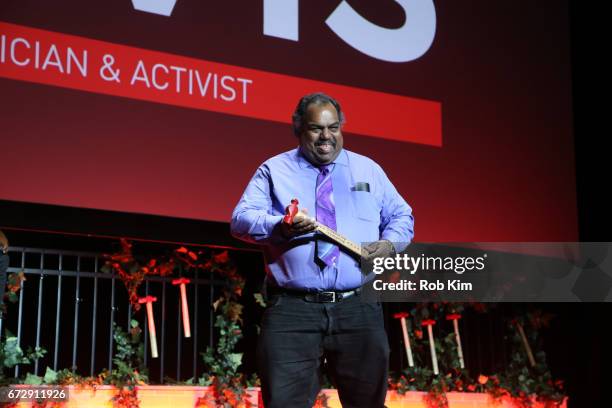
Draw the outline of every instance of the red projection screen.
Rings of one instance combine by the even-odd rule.
[[[226,222],[247,182],[261,161],[298,145],[290,126],[290,116],[300,95],[321,90],[339,99],[346,111],[345,148],[371,157],[381,165],[414,210],[418,241],[576,241],[578,235],[572,125],[568,8],[567,1],[475,1],[465,2],[420,0],[374,1],[270,0],[211,2],[191,0],[121,0],[91,3],[69,0],[61,2],[4,0],[0,6],[0,134],[2,149],[0,200],[6,200]]]

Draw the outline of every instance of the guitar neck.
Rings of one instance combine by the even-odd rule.
[[[316,231],[324,235],[333,241],[337,244],[342,246],[351,252],[358,257],[362,257],[362,250],[361,245],[354,242],[345,237],[327,226],[320,223],[317,223]]]

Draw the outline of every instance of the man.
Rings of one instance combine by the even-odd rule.
[[[345,120],[339,102],[324,94],[318,93],[305,96],[300,100],[293,116],[293,131],[299,139],[299,147],[269,159],[258,168],[233,213],[231,225],[232,234],[241,239],[263,245],[267,268],[267,287],[268,305],[263,317],[257,355],[264,403],[267,408],[312,407],[319,390],[322,360],[327,362],[329,375],[337,388],[343,407],[383,408],[387,389],[388,360],[389,348],[380,304],[363,302],[358,298],[363,279],[358,260],[315,232],[315,219],[308,215],[309,208],[318,221],[358,243],[370,243],[363,249],[367,258],[390,256],[403,249],[413,238],[413,220],[411,209],[394,188],[379,165],[368,158],[343,149],[342,126]],[[282,222],[286,207],[294,197],[300,201],[300,210],[290,225]]]

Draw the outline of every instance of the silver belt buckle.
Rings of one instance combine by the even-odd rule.
[[[319,300],[322,302],[328,303],[332,303],[336,302],[336,292],[332,291],[325,291],[319,293]]]

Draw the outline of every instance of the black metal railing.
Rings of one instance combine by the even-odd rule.
[[[130,305],[127,292],[118,276],[100,271],[104,261],[100,253],[15,247],[11,247],[9,273],[25,272],[26,280],[22,282],[17,304],[8,304],[4,320],[0,319],[0,332],[7,328],[16,335],[21,346],[44,347],[48,352],[45,356],[35,361],[33,366],[16,366],[14,373],[15,378],[25,369],[36,375],[44,375],[45,365],[55,370],[67,368],[81,375],[93,376],[103,369],[113,367],[113,322],[128,329],[132,318],[138,320],[144,332],[145,360],[151,383],[162,383],[197,378],[204,373],[205,367],[200,355],[208,346],[214,346],[215,336],[213,303],[225,281],[213,277],[211,272],[198,270],[189,276],[188,295],[192,336],[189,340],[183,337],[179,289],[170,283],[174,277],[146,276],[140,295],[155,295],[158,300],[154,305],[159,353],[159,358],[151,359],[149,351],[149,335],[145,311],[135,312]],[[461,335],[463,339],[466,365],[474,375],[484,372],[496,372],[506,367],[509,350],[505,340],[505,321],[513,312],[511,303],[491,309],[488,313],[467,313],[461,321]],[[397,310],[409,310],[410,305],[386,303],[384,307],[387,330],[391,349],[391,370],[398,372],[407,367],[399,322],[391,317]],[[242,343],[245,359],[243,367],[250,372],[254,372],[254,346],[257,337],[255,326],[261,317],[259,308],[253,305],[245,317],[245,337]],[[253,262],[261,262],[260,255],[251,258],[247,253],[234,254],[245,269],[257,269]],[[263,274],[258,270],[249,275],[250,291],[256,290]],[[252,302],[248,295],[243,297],[245,302]]]
[[[0,319],[0,332],[7,328],[15,334],[21,346],[43,347],[48,353],[42,358],[35,360],[32,370],[34,375],[41,375],[45,364],[54,370],[68,368],[79,374],[92,376],[103,368],[111,369],[113,364],[113,322],[128,328],[132,318],[136,318],[143,328],[145,352],[144,363],[149,369],[151,382],[164,383],[170,372],[174,371],[173,379],[181,381],[187,373],[194,379],[203,372],[203,363],[197,355],[208,346],[213,346],[214,338],[212,305],[217,288],[226,284],[222,279],[214,279],[212,273],[196,271],[188,287],[188,298],[192,331],[192,337],[188,339],[183,338],[179,289],[171,285],[172,277],[147,276],[143,285],[145,295],[152,295],[158,298],[154,308],[160,354],[156,360],[149,357],[149,333],[145,312],[135,313],[128,301],[127,292],[115,274],[101,272],[104,258],[98,253],[16,247],[11,247],[9,253],[11,260],[8,273],[24,272],[26,279],[21,282],[17,306],[10,304],[4,319]],[[14,377],[20,376],[20,365],[15,367]],[[176,329],[176,338],[171,334]]]

